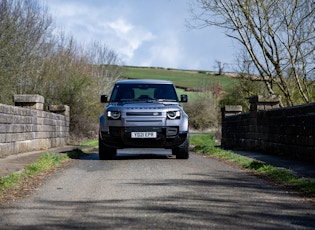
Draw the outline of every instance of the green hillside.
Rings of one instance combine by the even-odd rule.
[[[134,67],[128,67],[124,66],[123,69],[123,76],[127,78],[144,79],[156,79],[169,80],[173,82],[178,87],[186,88],[195,89],[199,88],[207,82],[215,81],[220,83],[225,91],[230,88],[239,80],[231,77],[215,75],[215,74],[203,71],[194,71],[182,70],[170,69],[156,68]]]

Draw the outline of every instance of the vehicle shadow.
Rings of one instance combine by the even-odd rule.
[[[117,151],[117,155],[112,159],[111,158],[112,161],[119,160],[136,160],[157,159],[170,159],[177,158],[173,155],[172,155],[170,150],[166,150],[164,149],[160,150],[152,149],[123,149]],[[85,153],[77,159],[82,160],[99,160],[99,156],[98,152],[93,152],[89,153]]]
[[[175,156],[169,155],[148,154],[118,154],[110,161],[121,160],[135,160],[154,159],[170,159],[175,158]],[[98,153],[89,153],[79,158],[79,160],[100,160],[99,157]]]

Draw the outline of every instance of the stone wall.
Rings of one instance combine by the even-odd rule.
[[[238,150],[245,150],[263,152],[271,154],[280,154],[289,155],[308,160],[315,161],[315,103],[298,106],[283,108],[279,108],[280,97],[270,97],[256,96],[249,99],[251,106],[250,112],[245,113],[241,113],[241,107],[229,106],[222,107],[222,139],[221,144],[223,148]]]
[[[41,95],[14,95],[15,106],[0,104],[0,157],[4,157],[10,155],[29,151],[42,150],[65,145],[67,142],[69,137],[70,111],[69,107],[64,105],[60,106],[53,105],[48,107],[49,112],[43,111],[44,99]]]

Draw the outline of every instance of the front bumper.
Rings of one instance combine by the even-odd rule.
[[[103,143],[104,144],[109,147],[116,148],[126,148],[130,147],[145,148],[173,148],[178,146],[182,144],[187,138],[189,132],[178,132],[178,127],[142,127],[136,126],[138,127],[109,127],[109,132],[100,132],[100,138]],[[131,132],[157,132],[157,138],[131,138]]]

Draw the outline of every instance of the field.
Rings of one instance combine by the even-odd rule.
[[[177,69],[150,68],[134,67],[123,67],[123,76],[127,78],[144,79],[153,79],[170,80],[179,88],[197,89],[208,83],[215,82],[219,82],[223,88],[223,90],[227,90],[231,88],[235,84],[239,81],[235,78],[229,77],[222,75],[217,75],[209,72],[201,71],[175,70]]]

